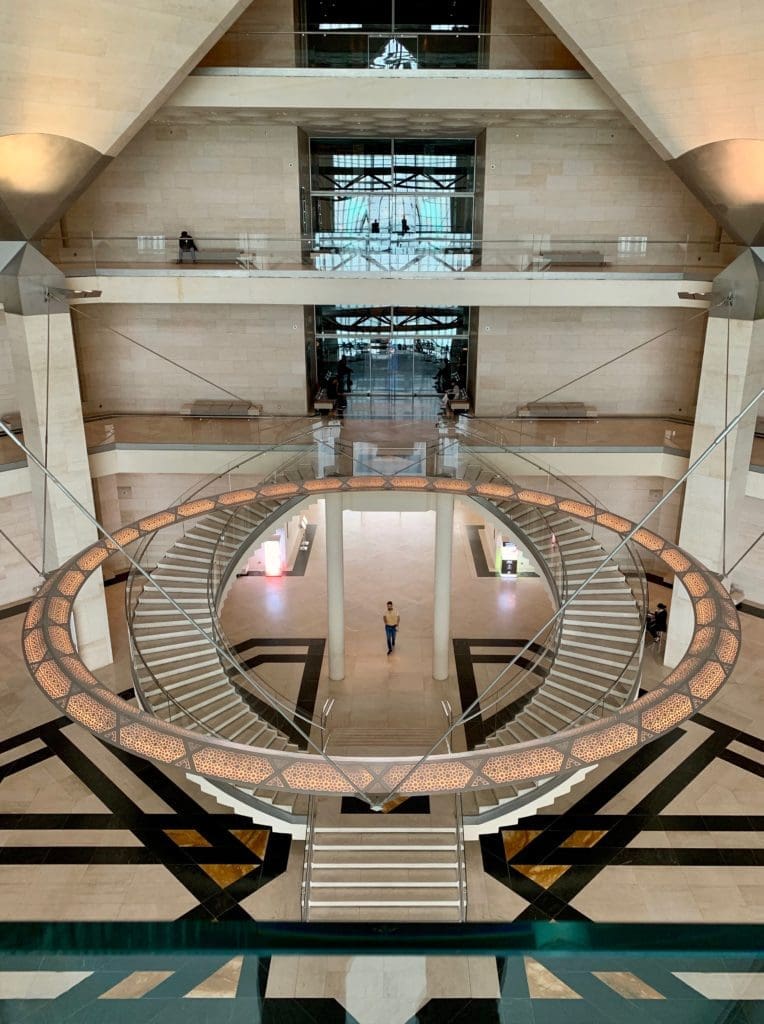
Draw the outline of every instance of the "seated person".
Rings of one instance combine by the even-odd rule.
[[[178,240],[179,254],[178,263],[182,263],[185,254],[190,254],[192,258],[192,262],[196,264],[196,255],[198,248],[192,236],[186,231],[182,231]]]
[[[658,603],[655,613],[648,613],[646,626],[648,631],[654,640],[658,641],[660,633],[666,633],[667,629],[667,606],[663,603]]]

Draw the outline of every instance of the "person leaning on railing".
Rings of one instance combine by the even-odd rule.
[[[179,252],[178,263],[183,263],[184,254],[190,253],[192,257],[192,262],[196,264],[196,255],[198,248],[193,237],[185,230],[181,232],[178,241]]]

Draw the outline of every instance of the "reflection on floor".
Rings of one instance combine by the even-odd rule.
[[[515,1024],[594,1024],[620,1022],[664,1024],[757,1024],[763,1019],[764,981],[760,956],[580,954],[558,953],[506,957],[476,956],[458,958],[413,956],[297,957],[218,954],[183,955],[168,953],[78,957],[61,957],[3,956],[0,960],[0,1013],[5,1024],[27,1021],[67,1021],[110,1024],[178,1021],[217,1024],[328,1024]]]
[[[743,614],[743,653],[732,680],[702,714],[631,756],[600,766],[576,789],[542,813],[468,846],[469,922],[559,921],[602,921],[720,923],[763,922],[764,784],[760,666],[764,651],[764,619]],[[58,718],[27,678],[19,653],[20,615],[0,619],[4,671],[0,677],[0,912],[2,921],[148,921],[296,921],[299,917],[302,845],[227,812],[178,776],[112,751],[64,719]],[[383,957],[318,965],[310,958],[263,959],[235,950],[196,957],[165,955],[69,960],[5,956],[0,967],[0,1021],[157,1021],[177,1019],[179,999],[185,1021],[353,1021],[363,1024],[397,1021],[565,1021],[721,1021],[749,1024],[763,1017],[751,958],[594,956],[562,958],[538,951],[529,962],[457,958],[412,966],[401,977]],[[372,522],[368,513],[350,513],[346,563],[349,678],[333,692],[396,727],[384,708],[399,707],[404,718],[435,716],[443,692],[457,708],[466,668],[479,684],[494,676],[502,652],[496,641],[527,636],[545,607],[541,580],[506,581],[478,575],[468,536],[469,517],[460,519],[454,551],[456,645],[451,678],[434,689],[429,677],[431,540],[424,539],[424,521],[412,532],[392,513],[388,523]],[[269,678],[299,699],[321,701],[327,681],[319,647],[325,636],[324,541],[320,527],[304,577],[239,579],[230,636]],[[114,631],[115,665],[99,673],[105,684],[122,693],[130,682],[120,584],[107,590]],[[405,618],[394,665],[383,650],[380,602],[392,594]],[[645,686],[653,686],[664,673],[652,649],[647,656]],[[395,813],[396,824],[417,817],[411,806]],[[669,592],[651,586],[651,606]]]

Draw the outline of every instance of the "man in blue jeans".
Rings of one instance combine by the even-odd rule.
[[[395,647],[397,631],[400,623],[400,617],[398,613],[394,608],[392,601],[388,601],[385,614],[383,616],[385,626],[387,645],[387,654],[390,655]]]

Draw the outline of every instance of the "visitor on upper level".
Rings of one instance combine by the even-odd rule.
[[[185,254],[190,254],[192,258],[192,262],[196,264],[196,256],[198,249],[194,239],[188,232],[184,230],[180,234],[178,241],[179,252],[178,263],[183,263]]]

